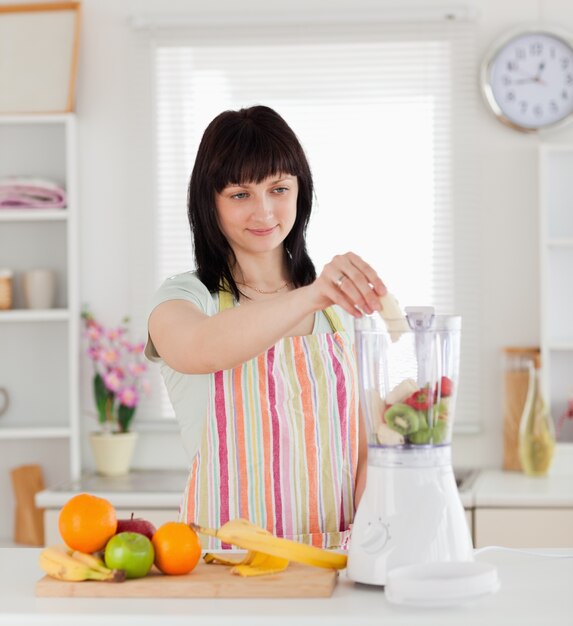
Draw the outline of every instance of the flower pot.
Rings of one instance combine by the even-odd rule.
[[[105,476],[119,476],[127,474],[129,471],[137,438],[137,433],[129,432],[127,433],[92,433],[89,437],[96,468],[98,474]]]

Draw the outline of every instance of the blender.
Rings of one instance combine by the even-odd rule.
[[[458,381],[461,323],[461,317],[436,315],[432,307],[406,307],[405,318],[388,320],[376,315],[365,316],[355,321],[355,331],[361,408],[368,439],[368,462],[366,486],[356,513],[348,553],[347,576],[355,582],[386,586],[389,572],[396,568],[427,563],[473,561],[473,545],[451,465],[451,440]]]

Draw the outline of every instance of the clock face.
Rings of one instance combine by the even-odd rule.
[[[489,104],[497,115],[505,122],[524,130],[532,130],[553,125],[563,120],[573,113],[573,47],[565,39],[547,32],[526,32],[511,38],[494,54],[487,66],[484,86]]]

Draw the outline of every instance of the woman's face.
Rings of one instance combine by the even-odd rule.
[[[220,193],[216,193],[215,201],[220,227],[234,252],[260,253],[274,250],[282,244],[295,223],[297,208],[298,185],[296,176],[280,174],[270,177],[259,183],[248,183],[227,186]]]

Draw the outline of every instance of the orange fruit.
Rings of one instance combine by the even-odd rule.
[[[116,533],[117,525],[117,520],[115,508],[108,500],[85,493],[71,497],[61,509],[58,520],[58,526],[61,537],[69,548],[86,553],[92,553],[103,549],[110,538]]]
[[[201,557],[201,546],[199,538],[193,529],[183,522],[167,522],[158,528],[153,536],[152,541],[155,552],[155,564],[158,569],[165,574],[174,575],[186,574],[193,570]]]

